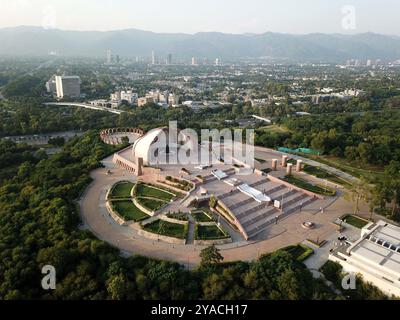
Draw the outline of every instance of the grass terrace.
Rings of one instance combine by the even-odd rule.
[[[166,179],[167,183],[169,183],[174,186],[174,187],[184,191],[190,191],[193,187],[194,186],[193,183],[187,181],[182,179],[178,179],[170,176],[167,176]]]
[[[297,244],[299,245],[291,246],[287,247],[283,249],[282,250],[286,251],[292,255],[297,261],[302,262],[307,259],[310,255],[314,253],[313,249],[303,244]]]
[[[131,182],[125,181],[121,181],[123,182],[119,182],[113,186],[109,194],[109,198],[113,199],[120,198],[130,198],[131,196],[131,191],[134,186],[135,185]]]
[[[358,178],[364,177],[372,179],[377,179],[382,177],[383,171],[381,167],[366,164],[358,161],[349,161],[345,159],[340,158],[331,156],[321,156],[307,155],[301,154],[305,157],[317,161],[335,168],[354,176]]]
[[[370,222],[366,220],[351,214],[348,214],[341,218],[344,222],[353,226],[357,228],[361,229],[369,223]]]
[[[298,177],[296,177],[292,175],[289,176],[285,176],[285,177],[281,179],[283,180],[294,185],[298,187],[315,193],[318,194],[326,196],[335,196],[336,194],[336,190],[332,189],[331,188],[319,185],[314,185]]]
[[[216,225],[206,226],[196,225],[195,235],[195,239],[198,240],[212,240],[225,239],[231,237],[226,233],[225,233]]]
[[[325,179],[334,183],[339,184],[347,188],[351,187],[351,183],[341,178],[336,175],[330,173],[318,167],[316,167],[305,164],[304,167],[303,171],[309,174],[321,179]]]
[[[176,197],[176,194],[172,192],[160,189],[156,187],[146,184],[142,183],[138,183],[136,186],[136,190],[135,190],[137,198],[138,197],[149,197],[154,198],[168,202],[169,202],[174,198]]]
[[[166,236],[172,237],[180,239],[185,239],[187,235],[188,229],[187,225],[172,223],[165,221],[161,220],[157,220],[153,222],[144,226],[143,225],[143,229],[149,232],[161,235]]]
[[[134,221],[136,222],[141,221],[149,217],[148,215],[135,206],[135,204],[130,200],[123,200],[121,201],[114,201],[111,203],[114,210],[126,221]]]
[[[136,200],[139,204],[148,209],[151,211],[156,211],[158,210],[166,204],[166,202],[164,201],[151,198],[137,197],[136,196]]]
[[[188,213],[184,212],[169,212],[165,215],[169,218],[182,221],[187,221],[189,220],[188,215]]]
[[[211,222],[214,220],[209,216],[211,215],[210,213],[206,214],[206,212],[202,210],[195,210],[191,212],[192,217],[193,217],[196,222]]]

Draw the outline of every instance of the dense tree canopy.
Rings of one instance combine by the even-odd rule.
[[[88,173],[99,165],[99,160],[116,149],[101,143],[96,132],[90,132],[79,138],[74,138],[65,145],[63,151],[46,159],[37,159],[27,147],[18,147],[9,141],[7,147],[15,151],[15,158],[20,158],[17,174],[4,181],[0,189],[0,298],[7,299],[34,298],[89,299],[230,299],[238,298],[259,299],[309,299],[317,297],[336,298],[327,287],[312,278],[310,273],[287,252],[279,252],[264,256],[258,261],[251,263],[218,264],[218,258],[213,265],[208,264],[193,271],[186,271],[178,264],[165,261],[157,261],[137,256],[122,258],[117,250],[105,243],[94,238],[90,232],[79,230],[80,218],[74,201],[90,181]],[[55,266],[57,273],[57,289],[49,292],[41,289],[41,267],[47,264]],[[4,170],[10,165],[6,163],[0,171]],[[27,151],[31,156],[23,156]]]

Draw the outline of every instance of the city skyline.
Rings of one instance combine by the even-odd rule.
[[[129,29],[137,29],[167,33],[185,33],[192,34],[200,32],[220,32],[237,34],[275,32],[280,33],[305,34],[318,32],[323,33],[335,33],[352,34],[370,32],[391,35],[400,35],[400,31],[394,31],[393,26],[397,21],[396,13],[400,8],[400,3],[393,0],[384,0],[385,5],[375,0],[362,1],[358,0],[348,1],[340,0],[328,3],[322,3],[316,0],[308,0],[300,2],[292,0],[285,0],[280,2],[272,1],[250,0],[243,7],[243,2],[238,0],[213,2],[209,0],[196,4],[192,1],[172,0],[167,7],[159,0],[148,3],[140,3],[136,1],[119,0],[113,1],[107,0],[95,1],[91,0],[83,2],[75,0],[68,1],[61,1],[35,0],[31,1],[21,0],[17,1],[3,0],[0,6],[0,28],[6,28],[20,26],[41,26],[48,29],[91,31],[105,31]],[[116,15],[110,14],[116,7],[125,8]],[[161,6],[163,15],[158,13]]]

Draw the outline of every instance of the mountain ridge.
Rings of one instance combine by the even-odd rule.
[[[143,56],[150,57],[151,51],[155,50],[157,55],[164,58],[170,53],[176,57],[187,58],[194,56],[201,58],[209,58],[234,59],[267,57],[292,60],[332,61],[341,61],[347,59],[371,59],[394,60],[400,59],[400,37],[369,32],[357,34],[341,34],[337,33],[327,34],[321,33],[299,34],[277,33],[273,32],[236,34],[217,32],[199,32],[194,34],[178,33],[160,33],[132,28],[108,31],[82,31],[51,29],[45,29],[40,27],[21,26],[0,29],[0,55],[46,55],[50,51],[56,51],[63,56],[77,56],[104,57],[107,49],[111,49],[113,53],[125,57]]]

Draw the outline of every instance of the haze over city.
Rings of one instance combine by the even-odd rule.
[[[396,25],[400,6],[399,1],[393,0],[376,1],[372,0],[354,0],[350,1],[342,0],[329,1],[307,0],[300,1],[294,0],[269,1],[261,0],[249,0],[244,3],[240,0],[218,1],[208,0],[200,1],[174,0],[166,1],[158,0],[148,1],[132,0],[94,0],[82,1],[78,0],[64,1],[36,0],[1,0],[0,5],[0,28],[20,26],[20,25],[41,26],[66,30],[89,30],[106,31],[133,28],[157,32],[186,33],[207,32],[211,31],[229,33],[263,33],[267,31],[285,33],[302,34],[318,32],[323,33],[359,33],[370,32],[393,35],[400,35],[398,28],[392,28]],[[350,28],[343,28],[342,19],[349,7],[355,10],[356,23]]]

